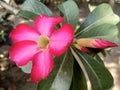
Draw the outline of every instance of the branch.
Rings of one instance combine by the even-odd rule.
[[[19,10],[5,3],[1,1],[0,0],[0,5],[14,14],[16,14],[20,11]]]

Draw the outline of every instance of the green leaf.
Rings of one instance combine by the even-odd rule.
[[[52,16],[53,14],[49,8],[47,7],[42,3],[37,0],[26,0],[23,5],[22,8],[22,9],[19,13],[20,15],[24,17],[29,19],[33,19],[37,16],[42,15],[40,14],[45,14],[49,16]]]
[[[112,42],[120,44],[118,43],[120,43],[118,37],[117,37],[119,32],[117,26],[110,24],[100,24],[102,25],[98,25],[94,27],[91,27],[83,32],[79,37],[80,38],[93,38],[104,39]]]
[[[98,61],[94,59],[90,56],[87,54],[77,50],[78,49],[71,49],[73,54],[77,61],[80,66],[84,72],[84,73],[86,72],[88,76],[91,83],[92,89],[93,90],[108,90],[113,84],[113,78],[110,73],[105,67],[105,66]]]
[[[73,57],[70,51],[69,50],[66,54],[60,57],[56,57],[55,60],[55,64],[54,68],[52,72],[46,80],[39,82],[37,89],[38,90],[69,90],[72,80],[73,72]]]
[[[105,39],[104,38],[111,41],[118,42],[118,39],[115,37],[118,35],[118,31],[116,26],[113,25],[116,25],[120,20],[120,18],[115,14],[114,13],[112,10],[113,9],[109,6],[111,5],[106,4],[102,4],[100,5],[91,12],[84,22],[80,27],[75,34],[76,38],[80,38],[84,36],[85,37],[91,37],[91,39],[93,35],[93,39],[94,38],[98,37],[96,38],[101,38]],[[106,37],[106,35],[108,31],[108,35]],[[114,27],[111,29],[109,28]],[[100,35],[100,37],[99,37],[99,33]],[[103,33],[103,36],[101,36],[102,35]],[[98,35],[95,35],[96,34]],[[111,39],[113,40],[110,40]]]
[[[31,19],[34,20],[36,16],[37,18],[38,15],[34,13],[29,11],[22,10],[19,12],[20,16],[21,16],[27,19]]]
[[[73,0],[69,0],[59,5],[58,7],[61,12],[64,16],[65,20],[65,23],[71,23],[69,24],[73,25],[74,29],[75,28],[78,22],[79,16],[79,10],[76,4]]]
[[[104,63],[102,59],[99,55],[95,55],[95,60],[96,60],[103,65],[104,65]]]
[[[88,15],[88,16],[84,22],[85,23],[81,24],[80,30],[85,30],[90,27],[92,26],[99,25],[105,23],[107,23],[115,25],[120,21],[119,15],[118,17],[116,14],[115,15],[110,5],[108,4],[102,4],[98,6]]]
[[[70,90],[87,90],[87,82],[84,74],[78,63],[77,64],[76,60],[74,60],[74,70],[73,79],[72,86]]]
[[[30,61],[27,65],[23,66],[20,67],[22,71],[26,73],[30,73],[31,71],[32,66],[32,62]]]

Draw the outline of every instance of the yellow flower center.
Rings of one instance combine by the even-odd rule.
[[[49,38],[46,36],[42,35],[39,37],[38,44],[39,48],[41,48],[43,50],[47,49],[47,48],[49,44]]]

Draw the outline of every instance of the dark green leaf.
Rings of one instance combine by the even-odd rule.
[[[74,29],[75,28],[78,22],[79,16],[79,10],[76,4],[73,0],[69,0],[59,5],[58,7],[63,15],[64,15],[65,19],[65,23],[71,23],[69,24],[73,25]]]
[[[117,26],[116,25],[108,24],[102,24],[100,25],[96,25],[98,26],[91,27],[83,32],[79,37],[80,38],[98,38],[103,39],[116,43],[120,43],[118,37],[117,37],[119,32]]]
[[[19,13],[20,15],[24,17],[29,19],[33,19],[37,16],[42,15],[40,14],[45,14],[49,16],[52,16],[53,14],[49,8],[48,8],[42,3],[37,0],[26,0],[23,5],[22,9]]]
[[[104,65],[104,63],[100,56],[99,55],[95,55],[95,60],[96,60],[103,65]]]
[[[88,15],[88,16],[83,24],[81,24],[81,26],[79,30],[81,31],[82,30],[83,31],[90,28],[91,27],[105,23],[107,23],[115,25],[120,21],[120,18],[115,14],[114,13],[110,5],[108,4],[102,4],[98,6]]]
[[[36,19],[34,18],[38,16],[38,15],[34,13],[29,11],[21,10],[19,13],[21,16],[27,19],[33,19],[31,20]]]
[[[37,89],[38,90],[69,90],[72,80],[73,72],[73,57],[70,51],[69,50],[66,54],[61,57],[56,57],[55,60],[55,65],[53,70],[49,77],[47,79],[43,81],[39,82]]]
[[[89,16],[88,16],[83,24],[82,23],[80,27],[75,34],[76,38],[82,38],[80,37],[84,38],[82,37],[88,38],[86,37],[91,38],[101,38],[117,43],[119,42],[118,37],[117,39],[118,31],[116,25],[120,20],[118,16],[117,15],[113,13],[112,8],[111,9],[110,5],[106,4],[101,4],[103,5],[100,5],[89,14]]]
[[[86,72],[90,80],[92,88],[92,90],[108,90],[113,84],[113,78],[110,73],[105,67],[105,66],[101,64],[101,63],[96,60],[95,60],[90,56],[87,54],[77,50],[78,49],[71,49],[73,54],[77,61],[80,66],[84,72]]]
[[[78,63],[77,64],[76,60],[74,60],[74,70],[73,79],[72,86],[70,90],[87,90],[87,82],[84,74]]]

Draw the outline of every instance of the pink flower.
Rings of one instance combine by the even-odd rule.
[[[101,48],[102,49],[112,47],[114,47],[118,45],[112,42],[100,39],[95,39],[93,42],[93,46],[96,48]]]
[[[76,47],[77,49],[80,49],[82,51],[86,53],[90,52],[87,48],[79,45],[79,44],[76,43],[77,40],[75,40],[73,41],[73,46]],[[74,42],[75,42],[75,43]]]
[[[25,65],[30,61],[32,61],[31,79],[31,80],[36,83],[41,80],[45,79],[49,75],[53,68],[54,64],[53,60],[53,56],[59,56],[63,54],[67,49],[70,45],[73,39],[74,35],[74,31],[71,25],[69,24],[65,24],[59,28],[57,31],[55,28],[56,25],[62,22],[63,22],[64,19],[63,18],[59,16],[49,17],[45,15],[41,15],[35,19],[34,26],[35,27],[30,26],[26,24],[19,24],[10,34],[10,36],[13,42],[13,44],[10,49],[10,56],[13,61],[18,65],[21,66]]]
[[[79,47],[80,50],[86,53],[91,52],[85,47]]]
[[[78,45],[79,46],[80,50],[85,51],[86,52],[86,50],[87,50],[87,52],[90,52],[87,50],[87,48],[85,48],[85,47],[90,47],[90,48],[100,48],[100,49],[105,49],[105,48],[114,47],[118,45],[114,43],[106,40],[103,40],[104,39],[80,38],[80,39],[76,40],[76,42]],[[84,47],[84,50],[81,47]],[[85,50],[86,49],[86,50]]]

